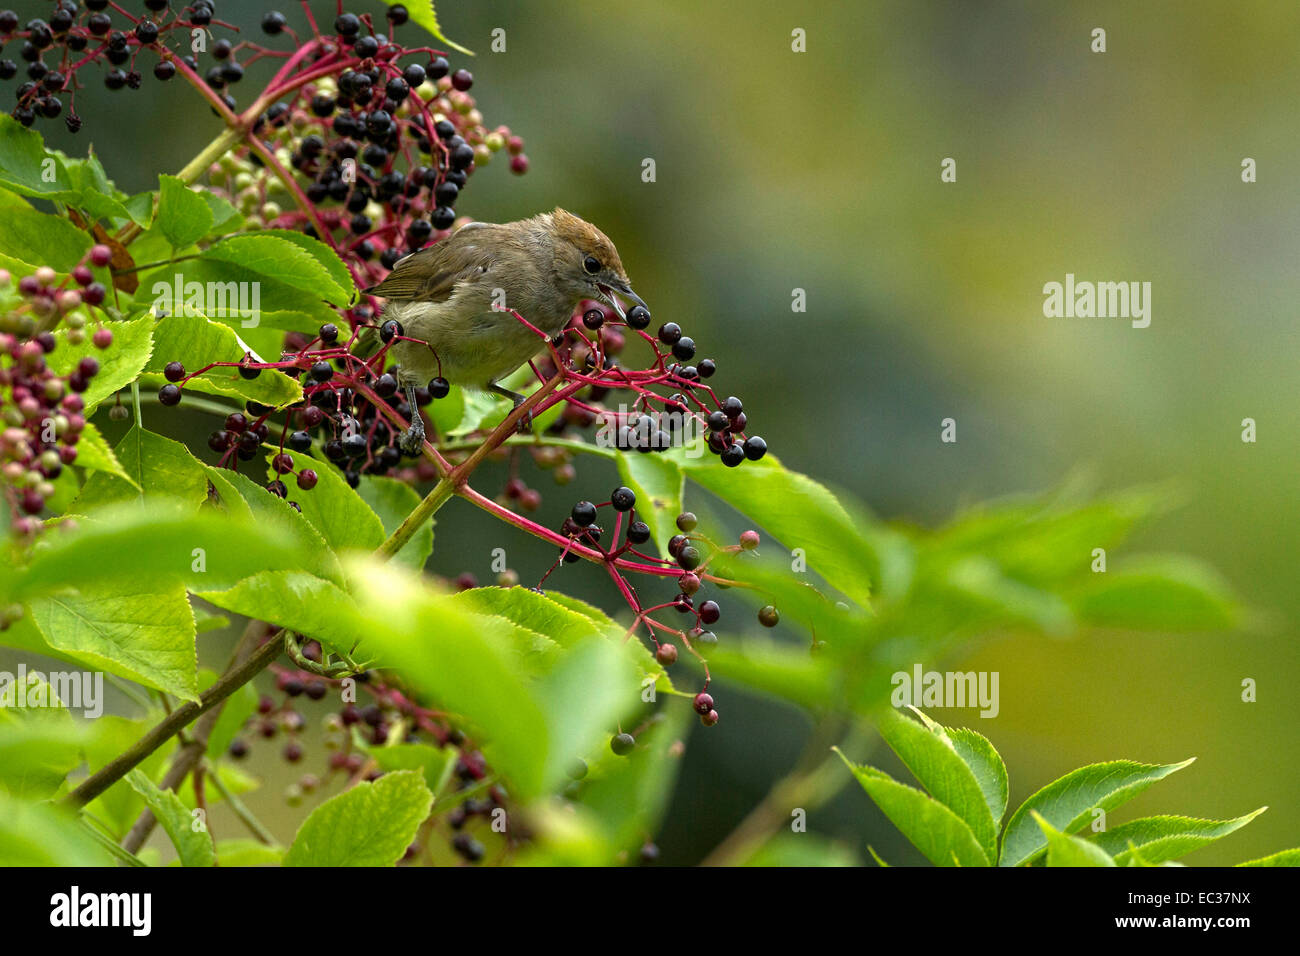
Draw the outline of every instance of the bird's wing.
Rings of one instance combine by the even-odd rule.
[[[492,264],[492,254],[479,240],[484,231],[495,227],[484,223],[469,223],[451,235],[432,246],[401,259],[382,282],[364,291],[369,294],[392,300],[412,300],[442,302],[451,297],[456,285],[462,281],[485,273]]]

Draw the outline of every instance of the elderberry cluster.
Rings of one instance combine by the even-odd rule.
[[[206,28],[215,22],[215,0],[196,0],[180,9],[172,9],[167,0],[144,0],[144,11],[138,18],[106,0],[57,0],[48,19],[33,18],[20,27],[20,18],[11,10],[0,11],[0,45],[19,44],[18,52],[27,80],[18,86],[12,116],[25,126],[31,126],[38,118],[53,119],[63,115],[67,129],[75,134],[82,128],[82,119],[75,111],[76,90],[85,83],[84,70],[99,71],[108,90],[140,89],[143,77],[137,68],[137,57],[146,48],[158,56],[151,70],[157,79],[165,81],[176,75],[178,58],[193,72],[200,66],[193,55],[178,56],[166,45],[174,33],[188,45],[193,28]],[[21,67],[11,57],[0,58],[0,80],[14,79]],[[233,109],[234,98],[223,92],[222,100]],[[243,70],[225,79],[237,81]],[[64,116],[64,97],[68,99],[68,110]]]
[[[363,671],[352,678],[365,698],[357,702],[346,702],[323,716],[323,745],[328,754],[321,774],[305,772],[285,789],[285,801],[292,806],[333,779],[374,781],[383,775],[373,751],[394,744],[423,744],[456,750],[453,789],[464,792],[474,791],[445,814],[451,849],[468,862],[477,863],[486,855],[485,846],[472,834],[472,821],[508,804],[506,789],[488,780],[492,773],[483,755],[464,734],[442,715],[422,707],[374,672]],[[342,691],[340,682],[305,671],[275,666],[275,686],[279,696],[261,694],[255,712],[228,747],[230,757],[242,760],[251,753],[253,742],[281,737],[280,757],[289,764],[300,765],[308,755],[302,736],[307,724],[300,700],[321,701]],[[320,661],[323,653],[318,641],[304,643],[302,653],[309,661]],[[415,858],[423,848],[419,843],[408,850],[407,860]]]
[[[436,398],[446,397],[451,387],[443,379],[434,379],[429,386],[415,389],[416,409],[411,408],[398,384],[397,369],[381,371],[389,345],[402,333],[400,324],[391,320],[380,325],[379,336],[383,346],[378,354],[365,362],[350,353],[358,334],[345,341],[337,324],[325,323],[313,339],[291,333],[287,342],[296,349],[284,352],[277,362],[255,363],[250,355],[236,363],[214,363],[201,369],[188,370],[176,360],[165,364],[163,374],[167,381],[158,392],[159,403],[171,407],[181,403],[185,382],[215,367],[233,367],[248,381],[265,374],[283,374],[302,381],[304,398],[289,407],[277,441],[281,453],[272,458],[271,469],[279,476],[267,486],[270,492],[284,498],[289,492],[283,479],[292,473],[300,490],[314,489],[320,475],[311,467],[295,471],[293,456],[284,453],[285,448],[302,454],[318,448],[320,455],[340,468],[350,486],[357,487],[363,474],[387,475],[397,469],[404,456],[397,443],[403,429],[384,416],[375,401],[381,401],[405,421]],[[250,400],[243,411],[229,414],[220,428],[209,435],[208,447],[220,455],[220,465],[235,468],[238,461],[252,461],[271,436],[272,408]]]
[[[103,300],[103,287],[92,281],[89,269],[83,263],[71,274],[82,290],[60,288],[55,271],[46,266],[21,279],[14,290],[11,274],[0,269],[0,418],[4,419],[0,440],[0,486],[9,509],[11,531],[18,537],[30,537],[41,529],[40,519],[63,468],[76,460],[78,443],[85,426],[83,394],[100,370],[99,360],[88,354],[66,376],[53,373],[45,359],[59,344],[51,329],[62,319],[67,343],[79,346],[86,338],[86,316],[78,308],[88,299]],[[101,325],[92,334],[93,345],[106,350],[113,344],[112,331]]]
[[[521,174],[529,167],[522,140],[503,125],[489,130],[469,91],[475,79],[467,69],[454,69],[439,52],[405,47],[375,29],[369,17],[342,12],[334,22],[334,35],[317,38],[309,61],[326,73],[299,87],[262,114],[253,131],[282,166],[287,167],[313,212],[288,208],[279,199],[284,186],[257,151],[242,145],[209,170],[211,184],[256,222],[266,226],[296,228],[329,242],[369,286],[401,258],[447,233],[457,219],[454,208],[474,171],[503,149],[511,156],[510,169]],[[392,28],[407,22],[406,8],[394,5],[386,14]]]

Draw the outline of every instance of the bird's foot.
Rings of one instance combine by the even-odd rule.
[[[419,457],[422,451],[425,438],[425,431],[422,419],[419,414],[418,410],[413,410],[413,414],[411,426],[401,434],[398,440],[398,446],[402,453],[408,457]]]

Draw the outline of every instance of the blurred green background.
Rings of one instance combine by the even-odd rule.
[[[743,397],[752,424],[787,465],[853,492],[884,517],[937,524],[973,500],[1052,487],[1083,468],[1101,490],[1177,478],[1188,503],[1143,531],[1134,549],[1190,551],[1218,566],[1257,614],[1247,630],[1215,635],[1092,633],[1067,641],[994,639],[948,665],[1001,672],[1001,714],[985,721],[968,711],[935,711],[937,720],[976,727],[1002,751],[1011,773],[1012,804],[1077,765],[1117,757],[1165,763],[1196,755],[1199,762],[1141,797],[1117,819],[1166,811],[1221,819],[1271,805],[1254,824],[1188,859],[1204,866],[1258,857],[1300,841],[1295,631],[1300,595],[1296,587],[1297,303],[1300,185],[1295,176],[1300,8],[1275,2],[1019,3],[927,2],[519,2],[442,0],[437,9],[447,35],[473,49],[474,94],[489,124],[506,123],[526,138],[532,171],[516,180],[500,160],[477,173],[458,212],[500,222],[562,205],[597,223],[616,241],[635,286],[660,321],[677,320],[719,366],[715,387]],[[727,687],[728,708],[720,727],[693,733],[660,843],[665,863],[698,862],[791,766],[808,728],[798,712]],[[89,89],[78,97],[88,128],[78,137],[46,131],[54,145],[83,152],[89,138],[121,187],[134,193],[179,168],[219,130],[216,118],[186,90],[149,81],[138,94]],[[439,515],[438,541],[476,541],[471,550],[438,549],[435,568],[490,579],[491,548],[502,545],[527,582],[550,563],[548,549],[458,506]],[[1152,282],[1152,325],[1140,330],[1119,319],[1044,319],[1042,285],[1070,272],[1080,279]],[[856,786],[810,817],[810,826],[862,857],[868,842],[892,863],[921,861]],[[542,516],[559,519],[582,488],[607,489],[611,476],[588,468],[575,488],[548,493]],[[565,568],[553,584],[612,605],[595,569]],[[266,4],[221,0],[221,16],[253,32]],[[283,782],[293,778],[266,747],[251,767]],[[957,420],[958,442],[940,443],[940,419]],[[1258,703],[1241,703],[1240,682],[1258,680]],[[1242,158],[1258,161],[1258,183],[1242,184]],[[1240,441],[1244,417],[1258,421],[1258,443]],[[1094,27],[1107,30],[1107,53],[1089,51]],[[957,160],[957,182],[939,182],[944,157]],[[507,52],[490,53],[491,30],[505,28]],[[807,290],[807,312],[791,312],[792,289]],[[806,30],[807,53],[791,52],[792,29]],[[251,68],[238,97],[246,104],[259,72]],[[657,182],[641,181],[643,159],[655,159]],[[292,823],[265,811],[286,841]]]

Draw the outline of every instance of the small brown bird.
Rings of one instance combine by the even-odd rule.
[[[528,219],[505,224],[471,222],[432,246],[401,259],[386,279],[366,292],[387,299],[382,316],[400,322],[405,336],[420,342],[397,341],[392,348],[412,412],[411,426],[398,441],[402,450],[414,455],[424,440],[424,429],[413,391],[438,376],[463,387],[487,390],[509,397],[518,405],[524,397],[496,384],[537,353],[543,344],[536,334],[505,309],[512,309],[551,338],[565,328],[581,299],[594,299],[608,303],[621,317],[625,315],[615,292],[645,308],[645,304],[633,291],[615,246],[597,227],[560,208]]]

